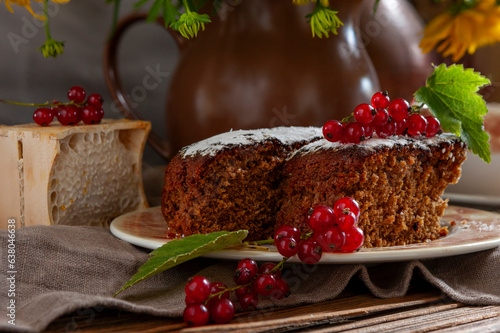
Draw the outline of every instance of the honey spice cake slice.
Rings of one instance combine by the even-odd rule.
[[[361,213],[358,225],[365,233],[364,247],[376,247],[402,245],[437,239],[448,232],[439,224],[447,204],[441,197],[448,184],[456,183],[460,176],[462,163],[466,157],[466,146],[459,138],[452,135],[439,135],[432,138],[423,138],[393,137],[385,139],[371,138],[359,144],[343,144],[319,140],[303,147],[291,155],[285,163],[280,208],[277,217],[277,228],[283,225],[293,225],[306,232],[308,227],[304,222],[311,207],[318,205],[333,205],[336,200],[345,196],[349,196],[359,201]]]
[[[272,236],[281,192],[281,171],[284,162],[291,152],[306,144],[321,138],[321,129],[312,127],[281,127],[269,129],[231,131],[215,136],[183,148],[170,162],[166,170],[162,201],[162,212],[169,226],[169,237],[179,237],[225,230],[232,231],[243,229],[249,230],[248,240],[264,239]]]

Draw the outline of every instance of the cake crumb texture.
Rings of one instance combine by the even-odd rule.
[[[335,201],[344,196],[351,196],[359,202],[361,215],[358,224],[365,234],[364,247],[377,247],[403,245],[437,239],[448,232],[440,226],[440,220],[448,203],[440,198],[448,184],[456,183],[460,177],[461,165],[466,157],[464,144],[456,139],[441,142],[425,148],[411,144],[388,146],[377,146],[371,149],[361,149],[355,145],[346,145],[342,148],[334,149],[323,149],[302,154],[298,152],[285,164],[282,197],[277,218],[277,227],[284,225],[293,225],[304,231],[310,231],[305,223],[309,209],[317,205],[333,205]]]

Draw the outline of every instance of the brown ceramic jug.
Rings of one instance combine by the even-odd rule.
[[[373,11],[376,0],[367,0],[360,21],[360,34],[370,58],[376,69],[381,89],[389,92],[391,98],[404,98],[411,101],[416,90],[425,84],[426,79],[433,72],[432,63],[438,64],[439,60],[434,53],[423,54],[419,47],[425,23],[411,3],[407,0],[379,1],[375,15]]]
[[[310,27],[305,16],[313,10],[313,5],[302,6],[293,4],[291,0],[252,0],[248,1],[234,1],[232,7],[223,14],[211,15],[212,22],[207,24],[205,31],[200,31],[197,37],[187,40],[171,32],[178,44],[180,51],[180,58],[167,93],[166,130],[168,141],[164,141],[156,134],[151,135],[149,143],[167,159],[184,146],[216,134],[234,129],[247,129],[280,126],[320,126],[329,119],[339,119],[350,114],[356,105],[370,100],[372,94],[379,89],[378,79],[362,41],[358,39],[358,24],[365,0],[331,1],[331,7],[336,10],[344,25],[338,29],[338,35],[332,35],[328,38],[313,38]],[[110,91],[127,118],[136,118],[136,112],[127,100],[119,82],[116,61],[117,46],[124,30],[145,17],[131,16],[122,21],[106,48],[104,59],[105,74]]]

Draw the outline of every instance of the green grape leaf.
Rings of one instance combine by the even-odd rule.
[[[115,296],[126,289],[141,281],[182,263],[200,256],[204,254],[224,249],[233,246],[240,245],[249,233],[246,229],[232,232],[224,231],[202,234],[196,234],[180,239],[172,240],[151,252],[148,261],[139,268],[137,273],[115,294]]]
[[[490,80],[480,74],[472,69],[464,69],[463,65],[459,65],[455,64],[448,67],[444,64],[435,67],[433,74],[426,80],[426,85],[420,88],[414,95],[417,102],[426,104],[433,115],[439,120],[444,131],[452,133],[460,137],[467,145],[471,151],[488,163],[491,161],[489,141],[489,136],[484,130],[484,116],[488,111],[484,99],[477,93],[480,88],[486,85],[490,84]]]

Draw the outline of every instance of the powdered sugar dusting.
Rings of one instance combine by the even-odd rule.
[[[180,153],[182,157],[186,157],[199,154],[204,156],[208,155],[213,156],[222,149],[237,146],[242,146],[251,145],[269,140],[275,139],[285,144],[292,144],[298,142],[311,140],[322,136],[321,128],[317,127],[278,127],[274,128],[268,128],[253,130],[237,130],[224,133],[217,135],[193,144],[182,149]]]
[[[394,136],[383,139],[377,137],[373,137],[357,144],[358,147],[368,149],[374,149],[378,147],[387,147],[391,148],[397,145],[402,146],[411,144],[417,148],[425,149],[429,149],[430,146],[454,139],[458,139],[458,137],[449,133],[445,133],[428,138],[424,137],[416,138],[412,138],[401,136]],[[326,140],[319,140],[306,145],[294,153],[291,157],[296,154],[300,154],[302,155],[322,150],[333,149],[351,146],[354,144],[346,144],[338,142],[330,142]]]

